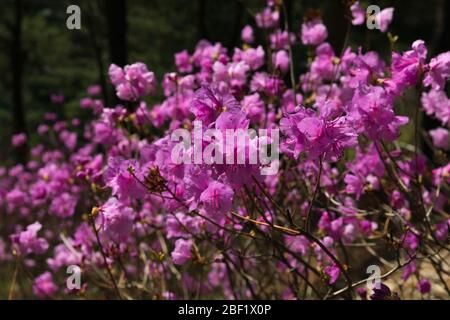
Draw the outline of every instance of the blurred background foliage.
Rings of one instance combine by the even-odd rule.
[[[11,152],[10,139],[13,132],[28,131],[31,146],[36,140],[35,130],[45,112],[54,112],[67,119],[78,117],[82,119],[87,116],[79,107],[79,100],[86,95],[86,87],[95,84],[105,84],[107,80],[107,69],[112,60],[118,63],[141,61],[147,64],[160,80],[165,72],[175,71],[173,54],[187,48],[191,53],[199,39],[206,39],[213,42],[219,41],[231,50],[235,46],[240,46],[240,30],[245,24],[255,25],[253,15],[264,7],[266,0],[35,0],[0,0],[0,164],[10,164],[14,162]],[[363,1],[362,5],[376,4],[383,8],[390,6],[395,7],[394,20],[390,28],[391,34],[400,36],[394,49],[402,50],[408,48],[413,41],[420,38],[426,41],[432,53],[449,50],[448,24],[450,1],[440,0],[418,1]],[[298,33],[304,16],[309,8],[320,9],[329,31],[329,40],[339,55],[346,34],[345,0],[284,0],[287,7],[290,30]],[[364,26],[352,27],[349,40],[352,47],[373,48],[389,59],[391,49],[387,35],[376,30],[370,31]],[[66,25],[66,9],[71,3],[81,7],[81,30],[67,30]],[[307,51],[301,46],[296,46],[293,50],[297,77],[307,66]],[[61,106],[56,106],[50,102],[50,94],[63,94],[66,102]],[[113,103],[112,88],[108,86],[108,105]],[[408,98],[401,111],[409,114]],[[264,43],[264,34],[258,31],[257,37]],[[16,117],[21,117],[18,107],[22,110],[23,123]],[[20,19],[20,33],[16,27]]]

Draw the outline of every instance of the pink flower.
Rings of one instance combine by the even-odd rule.
[[[180,212],[170,215],[167,219],[167,238],[176,238],[189,236],[191,234],[196,234],[200,231],[201,223],[201,218],[197,217],[190,216]]]
[[[11,240],[17,247],[20,253],[26,255],[31,253],[40,254],[44,253],[48,249],[49,245],[47,241],[43,238],[39,238],[37,234],[42,227],[42,226],[39,222],[35,222],[27,227],[27,229],[18,233],[11,235]]]
[[[450,78],[450,52],[447,52],[440,54],[436,57],[432,58],[429,64],[429,69],[423,81],[426,86],[430,86],[431,85],[433,89],[438,90],[443,90],[445,86],[445,82]]]
[[[97,96],[101,94],[102,92],[102,87],[99,85],[93,85],[89,87],[88,87],[87,91],[89,95],[93,96]]]
[[[404,242],[405,249],[406,248],[413,252],[416,251],[419,245],[419,237],[412,232],[411,231],[407,231],[406,234]]]
[[[355,25],[360,25],[364,23],[365,17],[365,12],[363,8],[361,6],[358,0],[353,4],[352,4],[350,8],[352,16],[352,24]]]
[[[61,244],[56,246],[54,251],[53,258],[48,258],[47,263],[52,271],[56,271],[60,268],[64,266],[74,265],[78,265],[82,263],[82,254],[71,250],[63,244]]]
[[[207,189],[202,192],[200,196],[200,200],[203,205],[204,210],[210,215],[213,216],[223,215],[224,214],[231,210],[234,192],[229,186],[224,184],[217,181],[213,181],[208,184]]]
[[[283,73],[286,73],[289,69],[289,57],[286,51],[282,50],[281,50],[277,52],[272,56],[273,62],[274,67],[279,70]]]
[[[19,147],[23,145],[27,142],[27,137],[25,133],[20,133],[12,136],[11,143],[14,147]]]
[[[280,121],[280,130],[286,137],[282,144],[283,150],[296,158],[302,153],[306,153],[309,159],[313,160],[318,158],[323,155],[330,160],[335,161],[341,156],[344,149],[356,145],[356,135],[345,117],[339,117],[333,120],[327,120],[316,116],[310,109],[302,108],[298,108],[296,113],[285,115]]]
[[[249,25],[247,25],[242,29],[241,34],[241,38],[245,43],[249,43],[249,44],[253,43],[254,39],[253,28]]]
[[[394,8],[390,7],[384,9],[375,16],[375,20],[380,29],[381,32],[386,32],[393,18]]]
[[[303,44],[316,46],[324,42],[328,35],[327,30],[325,26],[320,19],[316,19],[311,21],[305,22],[302,24],[301,33],[301,39]]]
[[[430,130],[429,133],[432,139],[433,143],[436,147],[441,148],[445,150],[448,150],[450,146],[450,139],[449,132],[447,129],[441,128],[435,128],[437,129]]]
[[[131,65],[126,65],[123,69],[114,64],[109,67],[109,76],[111,81],[116,88],[117,95],[120,99],[130,101],[136,101],[139,97],[154,93],[156,89],[156,79],[154,73],[148,70],[145,64],[139,62]]]
[[[137,108],[135,112],[136,118],[136,122],[140,125],[145,125],[150,123],[151,117],[150,113],[145,102],[146,101],[141,101],[138,108]]]
[[[329,265],[331,266],[327,266],[324,268],[324,272],[329,278],[328,283],[330,284],[334,284],[337,280],[339,278],[340,272],[339,268],[335,265]]]
[[[346,184],[346,192],[349,194],[355,194],[357,200],[358,199],[359,199],[363,191],[364,187],[364,180],[362,177],[353,175],[354,174],[347,174],[344,179],[344,180]]]
[[[450,163],[447,164],[447,165],[440,167],[437,168],[432,171],[433,175],[433,182],[435,186],[439,185],[442,181],[442,179],[448,183],[450,183]]]
[[[370,297],[371,300],[386,300],[391,297],[392,293],[389,287],[385,285],[382,283],[380,283],[380,287],[378,288],[373,288],[373,293]]]
[[[193,241],[191,240],[179,239],[175,242],[175,247],[171,254],[172,258],[174,264],[178,265],[182,265],[184,264],[192,258],[192,254],[191,252],[193,245]]]
[[[59,105],[64,103],[64,95],[60,94],[53,94],[49,97],[51,98],[51,102],[56,105]]]
[[[36,278],[35,279],[33,285],[33,291],[35,295],[42,299],[43,298],[50,297],[56,293],[57,289],[57,288],[53,281],[51,273],[47,271]]]
[[[49,127],[47,125],[43,124],[39,125],[37,129],[37,132],[39,135],[43,135],[49,131]]]
[[[141,199],[145,196],[146,192],[145,188],[141,184],[144,179],[140,168],[140,164],[135,160],[126,160],[121,157],[113,157],[108,160],[108,167],[104,174],[104,178],[106,185],[112,188],[112,194],[117,196],[121,199],[125,199],[130,197],[134,198]],[[141,182],[137,181],[138,178]]]
[[[193,68],[191,59],[187,50],[184,50],[180,52],[175,54],[175,63],[177,67],[179,72],[183,73],[184,72],[191,72]]]
[[[255,122],[255,123],[261,120],[264,110],[264,103],[261,99],[259,94],[257,93],[253,93],[255,94],[245,96],[242,100],[241,103],[243,111],[245,112],[250,121]]]
[[[428,279],[424,278],[422,279],[420,279],[418,285],[417,283],[417,287],[421,294],[425,294],[431,292],[431,283]]]
[[[272,11],[269,7],[267,7],[261,12],[256,14],[255,17],[257,26],[264,29],[271,28],[277,26],[279,19],[279,12],[275,10],[276,11]]]
[[[292,251],[299,253],[302,255],[306,255],[308,252],[310,248],[310,243],[305,236],[296,236],[294,237],[290,236],[286,236],[286,241]]]
[[[77,198],[74,196],[68,193],[63,193],[53,198],[49,208],[49,212],[57,216],[62,218],[69,217],[73,215],[74,215],[76,206],[77,204]]]
[[[275,76],[272,76],[264,72],[259,72],[254,74],[250,84],[251,91],[256,92],[256,91],[260,92],[264,92],[265,94],[274,96],[280,94],[285,88],[283,80],[280,79]]]
[[[387,80],[386,83],[389,92],[397,96],[407,86],[415,85],[419,79],[419,73],[425,64],[427,53],[427,49],[423,40],[416,40],[412,45],[412,50],[407,51],[402,54],[395,52],[392,55],[392,63],[391,67],[392,79]]]
[[[93,103],[93,99],[88,97],[84,98],[83,97],[80,101],[80,107],[83,109],[87,109],[92,107]]]
[[[121,203],[115,198],[110,198],[104,205],[100,207],[100,213],[95,223],[99,226],[103,234],[109,239],[116,242],[124,242],[130,238],[133,225],[133,221],[134,213],[132,209],[126,206]]]
[[[353,97],[349,110],[349,117],[357,132],[363,133],[373,140],[377,140],[382,139],[392,141],[398,137],[400,127],[408,122],[408,117],[396,116],[393,109],[393,104],[392,97],[389,96],[383,88],[375,86],[361,86],[356,91]]]
[[[450,219],[449,219],[437,224],[436,227],[435,235],[438,240],[441,241],[445,241],[448,235],[449,228],[450,224]]]
[[[205,86],[196,91],[195,95],[191,102],[190,107],[190,111],[195,115],[196,119],[203,122],[203,125],[208,125],[216,120],[220,113],[226,109],[230,109],[239,108],[239,104],[233,96],[229,94],[222,95],[214,88]]]
[[[214,76],[213,74],[214,81],[219,83],[224,82],[230,85],[234,88],[239,88],[243,87],[246,83],[247,75],[248,70],[249,72],[249,67],[247,63],[243,61],[237,62],[233,62],[225,65],[218,61],[216,61],[213,66]]]
[[[429,115],[434,115],[438,119],[444,124],[450,124],[450,99],[448,99],[444,91],[438,91],[433,89],[426,93],[427,92],[422,93],[421,101],[426,113]]]
[[[410,263],[405,266],[401,277],[402,280],[405,281],[409,279],[409,277],[417,271],[417,267],[415,261],[411,261]]]
[[[323,43],[316,48],[316,57],[311,65],[311,74],[319,79],[332,79],[333,75],[334,75],[335,69],[333,62],[334,57],[334,52],[330,44],[326,43]]]
[[[367,289],[364,287],[360,287],[356,289],[356,293],[357,293],[359,297],[360,295],[361,300],[367,300]]]
[[[125,82],[125,76],[122,68],[118,66],[115,64],[111,64],[109,68],[108,72],[110,79],[111,83],[115,86],[117,86],[123,82]]]
[[[52,112],[46,112],[44,115],[44,120],[51,121],[56,121],[57,119],[57,114]]]
[[[242,60],[243,61],[244,61],[249,65],[252,70],[256,70],[262,66],[264,64],[265,54],[264,50],[262,46],[258,46],[255,50],[255,48],[249,48],[243,51],[236,47],[234,53],[233,57],[233,61],[237,62]]]
[[[72,132],[65,130],[61,132],[59,136],[60,139],[65,145],[69,150],[74,150],[76,146],[77,142],[77,134],[76,132]]]
[[[221,130],[225,133],[225,130],[230,129],[242,129],[246,130],[249,124],[249,120],[246,117],[245,113],[239,108],[231,108],[226,111],[221,113],[217,119],[215,123],[215,128]]]
[[[286,31],[282,31],[278,28],[275,32],[270,35],[271,48],[275,50],[287,50],[289,45],[295,42],[295,36],[293,33],[289,33]]]
[[[98,122],[94,123],[94,136],[93,140],[96,142],[103,144],[110,145],[116,142],[117,137],[116,133],[115,128],[110,125],[109,123],[103,122]]]

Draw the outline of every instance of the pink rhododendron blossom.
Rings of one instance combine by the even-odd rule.
[[[356,145],[356,135],[345,117],[340,117],[330,121],[316,116],[309,109],[301,108],[295,113],[286,115],[280,122],[281,131],[287,138],[284,142],[285,150],[290,152],[296,159],[300,153],[306,153],[310,159],[317,159],[323,155],[328,159],[335,160],[341,156],[344,149]]]
[[[255,48],[248,48],[242,51],[241,49],[237,48],[235,48],[233,57],[233,61],[244,61],[253,70],[255,70],[261,67],[264,63],[265,56],[265,52],[262,46],[259,46]]]
[[[349,114],[349,119],[354,125],[357,132],[362,132],[368,136],[369,138],[374,140],[383,139],[391,141],[398,137],[399,128],[408,122],[408,117],[396,116],[393,109],[393,102],[392,98],[383,88],[375,86],[365,86],[358,89],[353,97]]]
[[[441,128],[435,128],[437,129],[430,130],[429,133],[432,139],[433,143],[436,147],[441,148],[447,150],[450,148],[450,139],[449,132],[447,129]]]
[[[64,103],[65,98],[63,94],[52,94],[50,97],[51,102],[56,105],[59,105]]]
[[[443,90],[446,82],[450,77],[450,52],[445,52],[431,59],[431,60],[428,66],[429,68],[427,73],[424,79],[424,84],[428,86],[431,85],[433,89],[438,90]]]
[[[137,181],[140,177],[142,180],[142,174],[140,171],[140,166],[138,162],[134,160],[125,160],[119,156],[114,158],[110,158],[108,164],[108,168],[105,172],[104,177],[107,186],[112,187],[112,194],[116,195],[120,198],[134,197],[141,198],[145,192],[145,188]]]
[[[364,23],[365,19],[365,15],[366,15],[365,11],[361,6],[358,0],[356,2],[352,4],[350,8],[352,16],[352,24],[355,25],[360,25]]]
[[[417,286],[421,294],[426,294],[430,292],[431,290],[431,282],[427,279],[420,279],[420,280]]]
[[[197,91],[194,98],[192,99],[190,107],[191,112],[195,115],[197,119],[201,121],[207,125],[216,120],[220,113],[228,109],[239,108],[238,103],[234,97],[230,94],[222,96],[217,90],[211,87],[203,87]]]
[[[145,64],[139,62],[131,65],[126,65],[123,69],[113,63],[109,68],[109,76],[113,84],[116,88],[117,95],[121,100],[134,101],[143,96],[153,93],[156,89],[156,79],[154,73],[148,70]]]
[[[339,268],[335,265],[331,265],[333,266],[328,266],[324,268],[325,275],[326,274],[329,278],[328,283],[330,284],[334,284],[337,280],[339,278],[340,272]]]
[[[172,258],[174,264],[178,265],[182,265],[184,264],[192,258],[192,248],[193,244],[192,240],[178,239],[175,243],[175,247],[171,254]]]
[[[19,147],[23,145],[27,142],[27,137],[25,133],[21,133],[13,135],[11,142],[11,144],[15,147]]]
[[[175,55],[175,63],[180,73],[181,72],[191,72],[193,67],[192,64],[191,59],[187,51],[188,50],[184,50],[176,54]]]
[[[37,296],[42,299],[42,298],[51,297],[57,290],[57,288],[53,281],[52,274],[49,272],[45,272],[39,276],[34,280],[33,287],[33,291],[36,295]]]
[[[254,36],[253,29],[250,25],[247,25],[242,29],[241,33],[241,37],[242,41],[243,41],[250,44],[254,42]]]
[[[102,92],[102,87],[99,85],[93,85],[89,87],[88,86],[87,93],[92,96],[97,96],[101,94]]]
[[[386,8],[381,11],[375,16],[375,20],[379,27],[381,32],[386,32],[393,18],[394,8],[390,7],[391,8]]]
[[[411,86],[417,84],[420,73],[426,62],[427,49],[423,40],[416,40],[412,45],[412,50],[407,51],[402,54],[395,52],[392,55],[392,78],[386,81],[386,86],[388,87],[388,91],[396,95],[403,90],[407,86]]]
[[[365,24],[365,2],[352,1],[344,5],[351,30],[343,48],[334,46],[336,39],[327,43],[328,32],[320,13],[303,6],[300,14],[308,13],[301,26],[301,35],[292,33],[301,19],[294,5],[277,0],[268,0],[259,8],[246,8],[246,25],[236,33],[226,44],[201,40],[189,50],[167,42],[168,48],[177,47],[176,52],[158,56],[161,92],[154,74],[141,61],[121,67],[111,63],[108,74],[119,101],[108,101],[107,82],[69,93],[66,86],[36,92],[56,92],[63,88],[68,100],[63,111],[64,96],[57,94],[46,112],[29,114],[27,128],[17,128],[1,159],[0,172],[0,258],[6,278],[11,279],[10,297],[62,299],[73,293],[75,298],[170,299],[198,298],[243,299],[362,299],[383,300],[442,297],[449,240],[449,192],[450,174],[449,151],[450,101],[446,90],[449,77],[449,52],[435,53],[420,38],[404,51],[404,35],[390,36],[392,57],[386,57],[390,47],[379,47],[384,35],[374,32],[365,44],[353,25]],[[366,288],[368,261],[382,261],[385,283]],[[382,32],[387,32],[393,18],[393,8],[386,8],[373,18]],[[74,265],[82,270],[82,286],[75,290],[64,286]],[[26,274],[32,275],[32,285],[23,285]],[[356,288],[347,290],[349,279]],[[173,66],[167,69],[165,62],[172,60]]]
[[[258,13],[255,15],[256,23],[260,28],[270,28],[274,27],[278,24],[279,18],[279,12],[268,7],[266,7],[262,12]]]
[[[270,35],[271,47],[272,49],[279,50],[286,50],[288,49],[290,45],[294,44],[295,40],[295,34],[291,33],[289,33],[286,31],[276,30],[275,32]]]
[[[301,31],[301,39],[303,44],[316,46],[324,42],[328,35],[327,29],[320,19],[314,19],[316,20],[308,21],[302,24]]]
[[[44,253],[48,249],[49,245],[47,241],[43,238],[39,238],[37,234],[39,230],[41,230],[42,226],[38,221],[26,227],[26,230],[19,232],[15,234],[11,235],[11,239],[14,244],[17,245],[20,254],[26,255],[31,253],[40,254]]]
[[[421,100],[422,105],[425,111],[429,115],[433,115],[444,124],[450,124],[450,100],[447,96],[445,92],[443,91],[430,90],[427,94],[425,91],[422,95]]]
[[[208,184],[207,190],[206,188],[200,195],[200,200],[206,213],[213,216],[217,216],[219,214],[223,214],[227,212],[231,209],[234,191],[228,186],[216,181],[213,181]]]
[[[133,219],[134,213],[132,209],[124,205],[115,199],[111,197],[104,205],[99,208],[100,212],[96,222],[103,231],[105,236],[114,241],[123,242],[127,240],[131,235],[131,231],[133,227]]]
[[[49,212],[57,216],[62,217],[68,217],[74,215],[76,206],[77,204],[77,198],[72,195],[68,193],[61,193],[63,194],[59,195],[53,199],[49,208]]]
[[[280,50],[273,55],[273,65],[279,70],[283,73],[286,73],[289,69],[289,57],[286,51],[282,50]]]

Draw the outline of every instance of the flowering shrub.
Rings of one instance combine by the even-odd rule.
[[[89,88],[87,97],[80,101],[81,108],[92,110],[93,119],[82,127],[79,120],[60,121],[48,113],[37,131],[42,141],[30,150],[30,161],[0,170],[1,233],[10,235],[0,240],[0,260],[15,265],[9,296],[16,295],[16,277],[30,277],[32,292],[39,298],[87,297],[174,299],[195,298],[248,299],[252,298],[307,299],[341,298],[384,299],[404,298],[393,280],[412,281],[422,296],[448,281],[449,200],[450,165],[445,153],[449,148],[450,102],[444,90],[450,74],[450,52],[428,57],[426,43],[417,39],[406,52],[393,52],[391,61],[385,61],[375,52],[345,46],[339,56],[327,41],[328,30],[318,15],[305,20],[300,30],[294,31],[280,23],[281,1],[268,1],[268,6],[255,16],[257,26],[267,33],[268,47],[257,44],[254,30],[248,24],[242,31],[242,47],[229,51],[219,43],[199,42],[192,54],[185,50],[174,55],[177,71],[165,74],[161,83],[164,100],[150,107],[143,98],[158,91],[156,76],[141,62],[122,67],[110,65],[109,76],[121,104],[105,107],[98,86]],[[238,145],[228,150],[229,141],[214,140],[203,132],[201,137],[210,142],[186,148],[184,158],[191,161],[174,162],[172,156],[179,143],[171,137],[178,128],[193,134],[196,120],[204,127],[224,133],[228,130],[268,129],[262,138],[274,141],[276,129],[281,131],[280,157],[276,160],[278,171],[263,175],[261,170],[267,163],[247,161],[260,144]],[[311,53],[307,71],[295,77],[291,46],[306,45]],[[415,104],[407,106],[416,117],[409,118],[398,114],[393,106],[415,87],[420,95]],[[81,288],[66,288],[67,267],[72,265],[81,267]],[[242,163],[194,161],[198,152],[223,160],[236,152],[244,155]],[[421,112],[441,121],[442,126],[422,134],[419,130]],[[354,27],[365,23],[365,11],[356,1],[348,10]],[[393,17],[393,8],[386,8],[375,17],[381,32],[386,32]],[[380,269],[379,282],[366,290],[367,267],[375,264]],[[401,128],[411,122],[415,129],[413,145],[401,141]],[[19,147],[28,141],[24,133],[12,137],[12,145]],[[419,148],[423,136],[435,155],[429,157]]]

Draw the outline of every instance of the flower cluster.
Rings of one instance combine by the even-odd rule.
[[[403,294],[383,284],[369,293],[362,285],[353,293],[353,284],[360,281],[373,256],[379,256],[382,270],[403,269],[402,281],[413,281],[422,295],[428,295],[441,279],[430,277],[426,269],[444,270],[449,241],[449,197],[450,166],[448,162],[450,114],[450,102],[444,88],[450,76],[450,52],[429,59],[425,42],[417,39],[407,52],[393,52],[389,63],[376,52],[346,46],[339,57],[327,41],[328,31],[319,16],[305,18],[300,30],[282,30],[280,20],[282,1],[268,1],[267,6],[255,16],[255,23],[267,36],[267,47],[258,44],[258,35],[249,24],[241,30],[242,46],[229,50],[221,44],[200,41],[192,53],[184,50],[174,55],[175,71],[165,74],[161,80],[161,101],[152,105],[144,98],[158,91],[156,76],[141,62],[122,67],[112,64],[108,75],[122,104],[108,106],[100,99],[101,89],[94,85],[80,102],[82,112],[92,111],[92,120],[81,125],[79,120],[60,120],[53,114],[46,114],[37,132],[43,142],[31,146],[28,162],[0,168],[0,230],[9,237],[0,238],[0,261],[18,263],[35,277],[31,291],[39,298],[58,297],[70,294],[91,298],[103,293],[108,297],[144,297],[157,299],[210,298],[310,298],[359,297],[363,299],[394,299]],[[198,138],[195,126],[199,121],[205,128],[224,133],[228,130],[266,129],[267,134],[229,148],[230,141],[216,140],[205,131],[199,134],[202,142],[179,150],[179,143],[171,138],[178,129],[187,129],[194,142]],[[260,175],[267,163],[249,161],[262,140],[271,140],[272,130],[281,131],[281,154],[277,173]],[[442,125],[422,135],[416,130],[412,145],[403,136],[407,124],[420,127],[420,112],[436,118]],[[290,77],[295,62],[290,55],[292,46],[307,46],[312,55],[303,74]],[[67,266],[78,265],[89,282],[76,290],[67,290],[63,285]],[[418,90],[416,105],[409,105],[411,117],[398,114],[396,106],[410,90]],[[357,1],[348,8],[354,28],[364,23],[365,11]],[[393,8],[387,8],[374,17],[385,33],[393,17]],[[27,135],[18,133],[12,139],[12,148],[26,145]],[[435,152],[430,155],[423,152],[420,143],[423,139]],[[173,162],[173,154],[181,151],[188,161]],[[198,154],[220,160],[212,163],[197,161]]]

